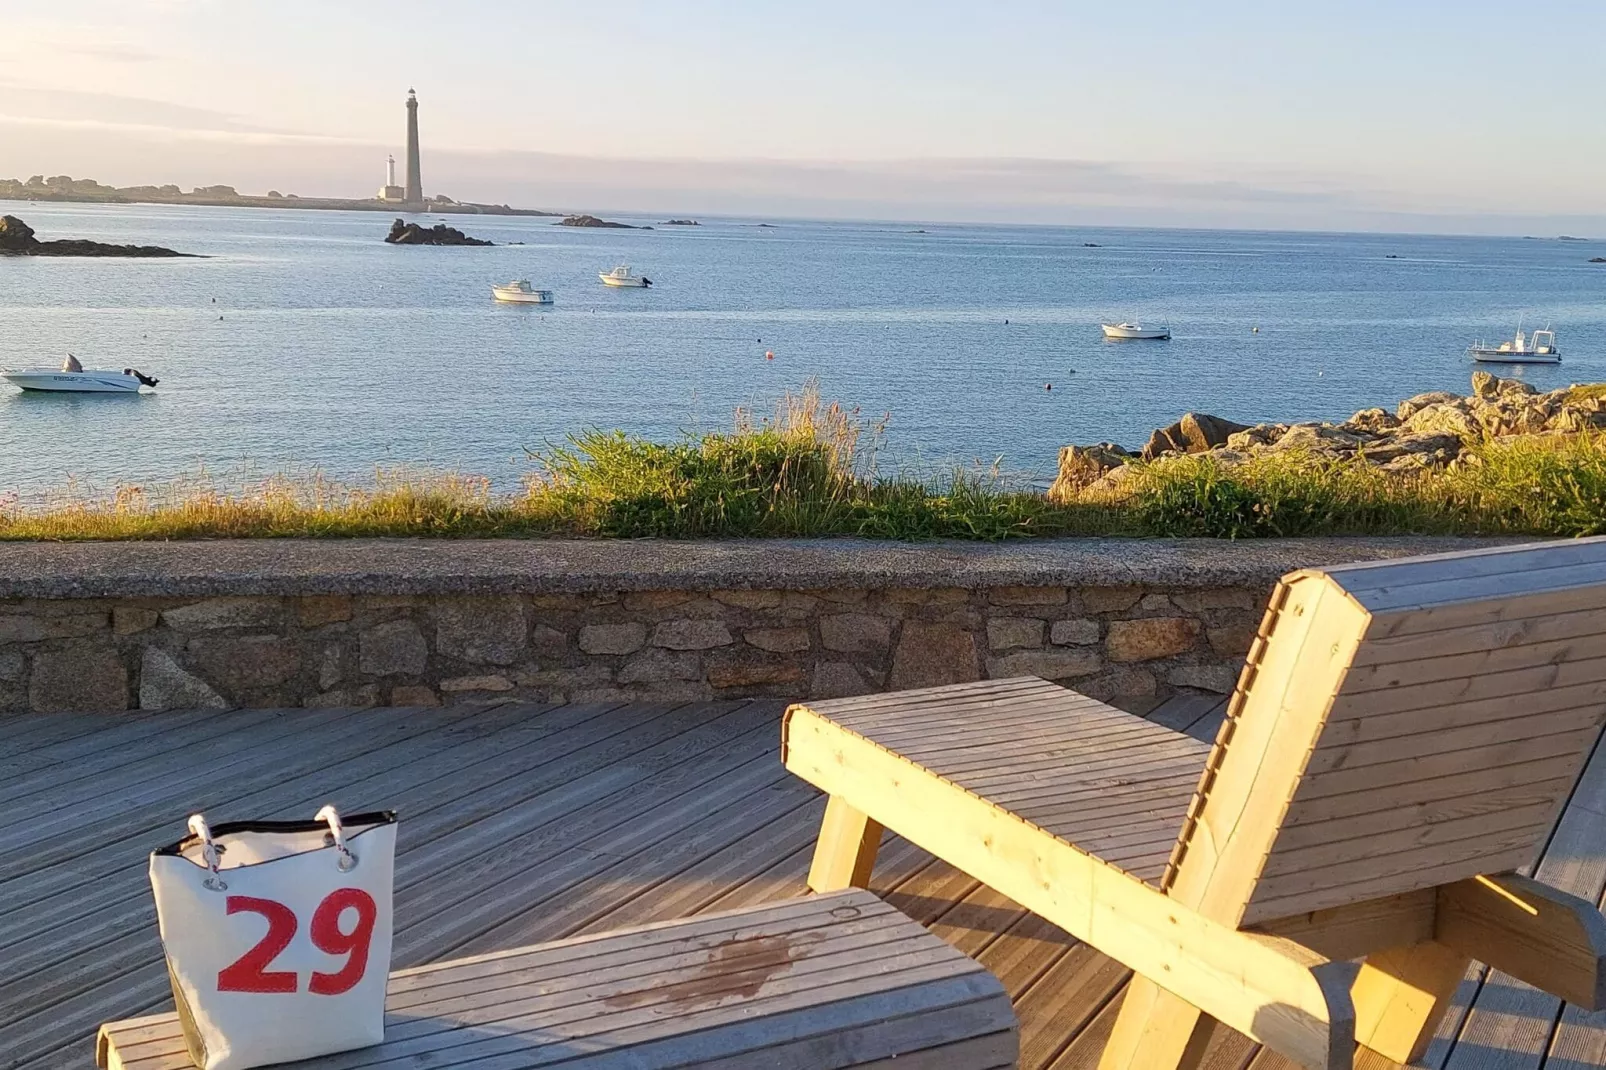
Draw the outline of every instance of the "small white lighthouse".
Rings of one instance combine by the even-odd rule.
[[[387,160],[386,179],[385,183],[378,192],[378,199],[387,202],[401,202],[405,200],[406,192],[396,181],[396,162],[393,155],[388,155]]]

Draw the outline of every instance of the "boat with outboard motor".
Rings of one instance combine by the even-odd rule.
[[[1534,331],[1526,337],[1520,325],[1513,340],[1495,345],[1478,340],[1468,347],[1467,353],[1475,361],[1487,363],[1510,363],[1549,364],[1560,363],[1561,358],[1554,331],[1548,328]]]
[[[0,377],[25,391],[48,392],[126,394],[138,394],[142,387],[154,388],[159,381],[132,368],[119,371],[107,370],[73,370],[42,368],[0,370]]]
[[[652,281],[644,276],[634,274],[630,266],[626,265],[620,265],[607,272],[599,272],[599,277],[604,284],[611,287],[639,287],[643,288],[652,286]]]

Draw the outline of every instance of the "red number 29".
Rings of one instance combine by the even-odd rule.
[[[314,946],[332,956],[347,955],[347,961],[336,973],[312,972],[307,990],[318,995],[339,995],[356,986],[365,974],[378,909],[372,897],[360,889],[346,888],[329,893],[315,909],[309,933]],[[277,901],[245,896],[228,896],[226,903],[227,915],[245,912],[260,914],[268,920],[268,930],[261,940],[233,963],[218,972],[217,991],[260,993],[294,993],[299,989],[296,972],[268,970],[269,965],[290,945],[299,925],[291,908]],[[340,919],[347,908],[355,909],[357,917],[349,932],[341,930]]]

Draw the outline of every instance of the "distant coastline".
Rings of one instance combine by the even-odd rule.
[[[93,179],[74,179],[67,176],[35,177],[28,180],[0,179],[0,198],[23,201],[122,204],[162,204],[219,207],[245,207],[312,210],[338,210],[386,212],[558,217],[567,213],[458,201],[439,197],[428,200],[421,209],[375,198],[355,199],[299,196],[271,191],[265,195],[242,194],[227,185],[197,187],[187,193],[176,185],[115,187],[102,185]]]

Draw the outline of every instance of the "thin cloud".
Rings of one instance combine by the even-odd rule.
[[[361,140],[258,127],[227,112],[120,94],[48,88],[0,80],[0,121],[18,124],[88,130],[119,130],[136,136],[252,143],[332,143],[365,144]]]
[[[166,58],[161,54],[132,45],[67,43],[52,45],[54,51],[77,55],[104,61],[136,64],[153,62]]]

